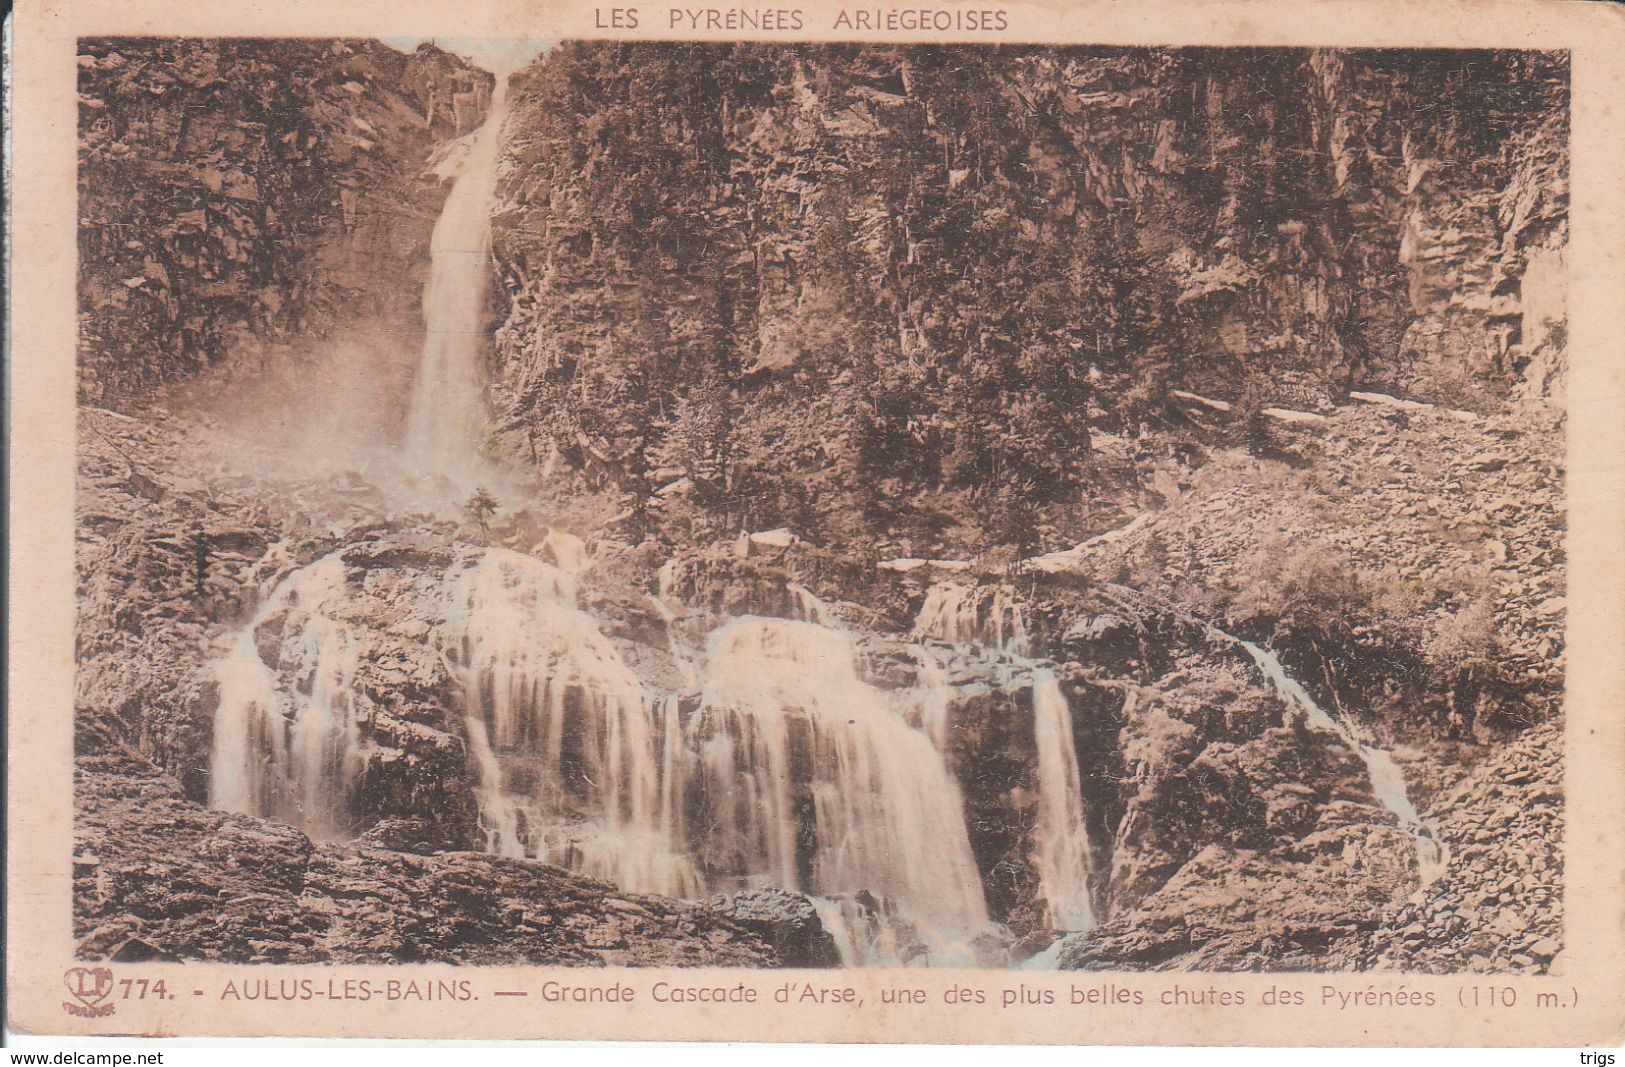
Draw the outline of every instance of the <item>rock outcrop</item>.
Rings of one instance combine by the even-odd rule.
[[[812,903],[803,895],[779,890],[757,890],[734,893],[714,898],[707,903],[712,911],[757,934],[772,948],[781,964],[787,967],[825,967],[838,965],[841,961],[834,940],[822,924]]]
[[[75,927],[80,952],[91,958],[201,960],[240,962],[389,962],[526,963],[583,966],[776,966],[781,958],[754,929],[706,905],[639,896],[541,864],[460,851],[421,855],[379,847],[318,843],[285,824],[207,809],[183,797],[177,783],[130,754],[81,757],[76,773],[77,818],[74,849]]]

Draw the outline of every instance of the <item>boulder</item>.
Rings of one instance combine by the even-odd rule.
[[[775,889],[743,891],[711,898],[706,904],[714,913],[724,916],[758,936],[773,949],[782,967],[837,967],[841,961],[833,938],[823,925],[811,901],[801,894]]]

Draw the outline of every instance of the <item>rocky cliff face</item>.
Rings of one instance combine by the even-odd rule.
[[[1309,407],[1357,386],[1488,407],[1515,389],[1546,396],[1561,372],[1564,312],[1558,290],[1566,231],[1566,64],[1560,55],[1492,53],[693,46],[569,43],[530,69],[518,86],[496,243],[509,305],[498,339],[498,395],[523,452],[558,455],[626,495],[635,534],[788,525],[818,540],[881,540],[893,555],[927,556],[1029,539],[1054,548],[1092,532],[1078,497],[1102,497],[1122,475],[1088,456],[1092,431],[1184,422],[1166,390],[1183,386],[1242,401],[1241,416],[1273,404]]]
[[[407,55],[371,41],[141,39],[83,40],[80,50],[80,396],[103,406],[135,406],[230,360],[232,382],[276,369],[342,325],[385,324],[407,353],[415,348],[417,295],[430,232],[443,192],[427,167],[436,148],[477,125],[489,98],[491,76],[432,46]]]

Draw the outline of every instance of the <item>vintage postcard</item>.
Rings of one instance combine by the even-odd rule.
[[[1625,1021],[1621,448],[1625,10],[1592,3],[825,3],[184,3],[30,0],[18,10],[13,54],[7,988],[16,1030],[68,1034],[1185,1044],[1618,1044]]]

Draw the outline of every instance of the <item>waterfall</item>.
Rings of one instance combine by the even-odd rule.
[[[915,645],[910,648],[920,666],[913,691],[915,719],[940,752],[947,752],[949,743],[950,710],[952,694],[945,667],[935,650],[921,645]]]
[[[466,729],[486,849],[499,855],[544,860],[614,882],[630,890],[686,897],[705,888],[683,846],[682,745],[677,696],[656,700],[622,659],[616,646],[576,604],[575,577],[531,556],[497,548],[462,557],[446,578],[440,641],[463,678]],[[343,561],[336,553],[289,575],[275,588],[215,666],[220,696],[215,717],[211,802],[222,809],[277,818],[325,839],[357,831],[356,785],[364,761],[355,682],[362,641],[339,613],[357,594],[346,587]],[[267,665],[256,642],[259,629],[281,616],[278,659]]]
[[[791,590],[797,620],[744,616],[717,627],[693,660],[673,643],[684,691],[658,692],[645,685],[578,600],[577,576],[591,564],[583,545],[563,534],[546,542],[563,567],[508,549],[467,549],[450,564],[436,591],[419,592],[418,611],[440,619],[432,637],[461,683],[464,723],[484,845],[493,854],[555,863],[635,891],[690,898],[714,890],[773,886],[808,892],[849,964],[984,964],[992,930],[966,822],[963,796],[946,763],[951,689],[939,650],[915,645],[922,669],[915,685],[890,691],[864,680],[860,647],[809,591]],[[216,666],[221,689],[215,729],[213,800],[218,807],[286,820],[319,837],[347,836],[362,830],[356,786],[365,763],[357,677],[365,632],[345,617],[359,597],[337,552],[280,580]],[[1038,803],[1031,858],[1052,927],[1081,930],[1091,923],[1082,797],[1068,705],[1053,672],[1006,653],[1013,671],[1033,687]],[[262,653],[260,635],[275,629],[277,654]],[[1009,611],[1000,607],[1005,634],[1015,636]]]
[[[1275,691],[1314,729],[1337,737],[1358,756],[1365,766],[1376,799],[1414,839],[1419,875],[1423,886],[1429,885],[1443,873],[1448,857],[1433,828],[1420,814],[1409,796],[1403,773],[1388,752],[1367,744],[1348,726],[1319,706],[1301,684],[1289,676],[1276,654],[1260,646],[1214,630],[1214,634],[1243,648],[1265,676]]]
[[[1087,931],[1095,925],[1088,883],[1092,864],[1085,824],[1080,769],[1077,759],[1069,704],[1054,673],[1046,668],[1031,671],[1036,754],[1038,761],[1038,814],[1033,840],[1033,860],[1046,907],[1046,919],[1052,930]]]
[[[893,918],[882,913],[876,900],[865,896],[834,899],[814,896],[810,898],[821,925],[834,942],[842,965],[850,967],[886,966],[909,962],[930,949],[907,935],[912,932]]]
[[[685,844],[684,797],[684,749],[681,720],[681,696],[673,692],[663,701],[661,719],[663,732],[660,759],[660,774],[661,788],[659,820],[662,834],[669,845],[674,856]],[[700,889],[700,881],[696,872],[690,876],[691,888]],[[693,866],[685,861],[682,868],[690,872]]]
[[[422,298],[426,333],[407,419],[403,450],[407,468],[419,475],[439,475],[460,486],[477,480],[482,469],[481,448],[486,422],[483,396],[486,302],[489,273],[490,216],[496,184],[501,129],[505,113],[505,82],[498,78],[487,119],[467,141],[460,159],[455,161],[455,179],[431,236],[431,270]]]
[[[233,637],[228,654],[214,665],[219,692],[211,757],[211,802],[219,808],[283,819],[318,837],[340,836],[353,829],[355,783],[362,765],[360,725],[355,714],[354,680],[360,652],[359,636],[337,618],[348,597],[342,562],[336,554],[293,572],[264,599],[256,615]],[[414,476],[437,476],[465,488],[481,475],[480,441],[485,423],[482,369],[491,208],[496,182],[505,85],[498,80],[487,121],[462,145],[462,155],[454,161],[455,179],[431,237],[431,269],[422,299],[426,331],[400,458]],[[279,663],[267,666],[258,649],[256,631],[281,612],[289,613],[280,635]],[[519,831],[493,810],[490,832],[500,839],[516,838]],[[492,764],[481,754],[484,733],[473,744],[483,780]]]
[[[808,589],[798,583],[791,582],[786,585],[791,598],[791,605],[794,618],[800,621],[822,625],[831,625],[835,617],[827,605]]]
[[[340,836],[353,829],[352,792],[362,763],[360,730],[355,707],[354,680],[359,660],[359,637],[336,616],[348,599],[343,560],[335,553],[290,574],[277,585],[248,624],[233,637],[229,653],[213,668],[219,692],[211,757],[211,804],[225,810],[283,819],[322,839]],[[283,614],[277,662],[267,665],[256,642],[257,630],[278,615]]]
[[[550,862],[641,892],[693,897],[714,889],[775,886],[809,892],[849,963],[983,963],[991,927],[958,785],[947,768],[951,690],[937,653],[919,644],[920,677],[913,688],[891,692],[865,682],[860,649],[829,606],[795,582],[786,585],[788,619],[743,616],[710,633],[703,656],[670,645],[684,683],[682,692],[656,692],[644,683],[577,598],[577,582],[593,562],[582,541],[555,531],[536,556],[500,549],[464,551],[414,608],[437,619],[432,638],[461,684],[464,725],[484,846],[495,855]],[[216,666],[221,691],[214,740],[213,801],[219,807],[282,819],[324,838],[363,830],[357,787],[365,761],[357,676],[366,631],[345,621],[345,610],[358,596],[337,554],[291,574],[271,592]],[[496,476],[483,458],[485,323],[490,266],[490,222],[504,114],[504,86],[499,81],[486,122],[449,155],[441,173],[454,180],[432,235],[423,313],[426,332],[401,444],[400,463],[410,473],[466,491]],[[1032,668],[1040,800],[1033,856],[1053,923],[1077,924],[1088,914],[1087,859],[1069,711],[1054,678]],[[1017,658],[1028,642],[1022,610],[1009,589],[944,586],[932,590],[920,618],[920,634],[955,643],[984,643]],[[267,663],[258,633],[278,621],[278,658]],[[663,597],[676,574],[670,565],[660,572]]]
[[[540,859],[606,879],[631,890],[684,897],[702,889],[680,844],[674,740],[676,701],[656,701],[590,616],[576,607],[574,578],[557,568],[518,552],[492,549],[464,561],[451,581],[444,637],[463,673],[471,753],[480,775],[481,818],[491,850],[505,855]]]
[[[1057,931],[1087,931],[1094,926],[1090,881],[1092,857],[1085,824],[1085,808],[1070,707],[1054,673],[1025,656],[1029,636],[1022,608],[1007,586],[984,587],[939,583],[928,591],[915,623],[916,634],[961,646],[983,646],[999,651],[1011,668],[1013,686],[1023,682],[1031,688],[1036,766],[1037,817],[1033,832],[1031,859],[1048,925]],[[920,689],[931,696],[922,701],[920,718],[941,748],[947,743],[947,683],[940,664],[931,649],[916,645],[922,667]]]
[[[857,673],[857,651],[848,633],[809,622],[743,616],[715,631],[708,644],[700,711],[692,727],[699,748],[699,793],[712,817],[712,856],[743,884],[770,884],[832,899],[866,892],[884,901],[909,923],[937,962],[970,956],[970,942],[989,927],[986,907],[967,832],[960,792],[929,737],[908,724],[886,693],[865,683]]]
[[[920,636],[931,637],[955,645],[984,644],[994,649],[1019,652],[1027,646],[1027,631],[1024,614],[1019,603],[1006,586],[982,587],[940,583],[929,589],[916,619],[915,630]]]

